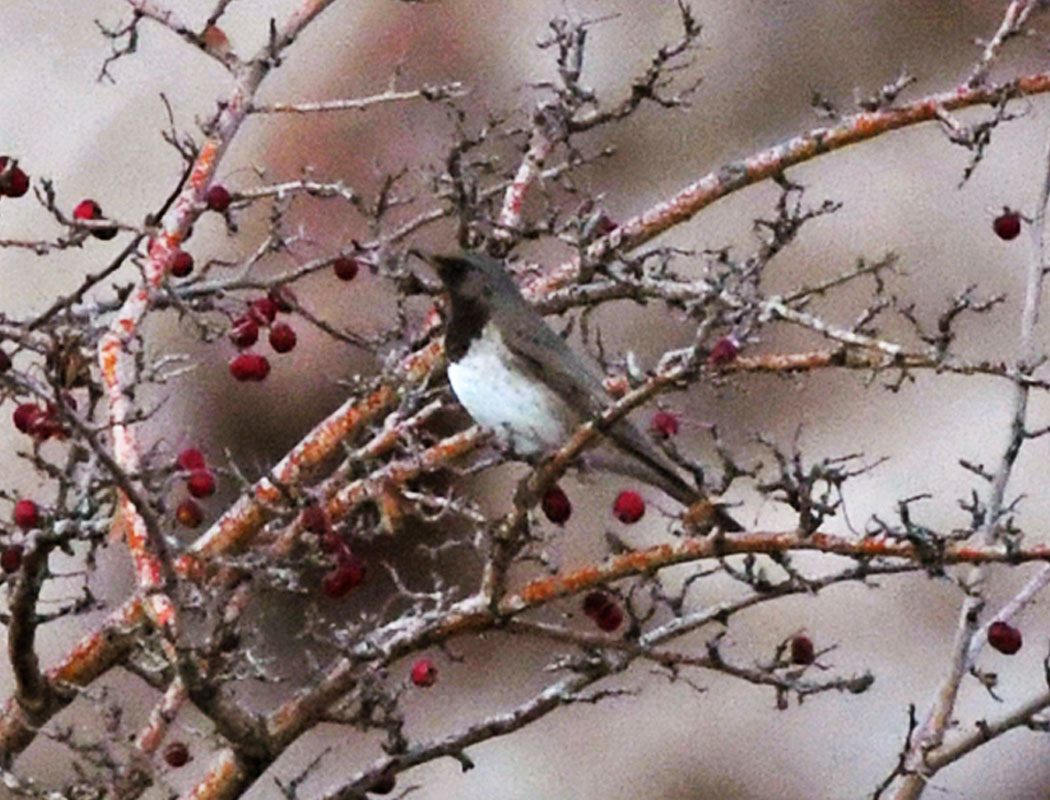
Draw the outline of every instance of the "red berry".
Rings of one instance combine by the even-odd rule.
[[[675,435],[679,432],[679,422],[678,417],[674,414],[664,410],[655,412],[651,420],[650,429],[657,437],[665,439],[669,438]]]
[[[210,187],[205,194],[204,199],[206,204],[209,209],[220,213],[224,212],[228,209],[231,202],[231,196],[229,191],[221,184],[215,184]]]
[[[541,502],[541,507],[548,520],[555,524],[562,525],[570,518],[572,511],[571,502],[563,490],[556,485],[549,488],[544,495]]]
[[[734,361],[739,353],[740,347],[739,341],[732,335],[722,337],[716,341],[708,356],[708,364],[713,367],[719,367],[730,363]]]
[[[258,339],[259,331],[259,326],[257,322],[249,316],[245,315],[235,320],[228,334],[229,339],[239,348],[243,349],[254,345]]]
[[[16,198],[23,196],[29,190],[29,176],[19,167],[15,164],[5,175],[10,157],[0,157],[0,195]]]
[[[39,527],[40,517],[39,509],[36,503],[28,499],[21,499],[15,503],[13,514],[13,520],[16,525],[24,530],[28,530]]]
[[[37,419],[47,413],[39,406],[32,403],[23,403],[16,407],[12,416],[13,422],[16,428],[23,433],[29,433]]]
[[[343,597],[363,582],[366,574],[366,568],[363,560],[347,552],[345,555],[341,554],[336,566],[322,578],[322,590],[329,598],[338,599]]]
[[[1000,238],[1007,241],[1014,239],[1020,234],[1022,226],[1022,219],[1019,213],[1010,209],[1009,207],[1004,207],[1002,213],[993,220],[993,229],[996,235]]]
[[[264,356],[249,352],[242,352],[233,358],[229,363],[230,374],[238,381],[248,381],[259,382],[264,380],[270,372],[270,364]]]
[[[188,471],[202,469],[206,468],[206,460],[202,450],[195,448],[185,448],[178,454],[177,461],[179,468]]]
[[[6,372],[11,368],[12,364],[11,360],[9,355],[2,350],[0,350],[0,373]]]
[[[194,499],[186,498],[178,506],[176,510],[176,518],[179,523],[185,527],[190,528],[198,528],[202,523],[204,518],[204,514],[200,505]]]
[[[216,482],[213,474],[210,470],[204,469],[198,469],[193,471],[187,480],[187,490],[194,498],[203,498],[211,496],[216,491]]]
[[[993,648],[1006,655],[1013,655],[1020,650],[1023,642],[1020,630],[1003,621],[995,621],[988,628],[988,642]]]
[[[814,663],[816,657],[814,644],[811,638],[805,635],[800,634],[793,637],[790,642],[790,654],[791,662],[798,665],[809,665]]]
[[[186,744],[180,741],[172,741],[164,748],[164,758],[167,764],[173,768],[178,768],[183,766],[189,762],[190,758],[189,750]]]
[[[103,219],[103,213],[101,208],[95,200],[89,198],[83,200],[77,204],[73,211],[73,218],[82,221],[89,221]],[[93,229],[90,231],[91,235],[102,240],[109,240],[116,236],[118,232],[117,227]]]
[[[191,274],[194,266],[194,260],[191,254],[180,249],[173,252],[170,258],[168,265],[170,273],[176,277],[183,278]]]
[[[639,493],[632,490],[624,490],[619,493],[614,502],[613,513],[620,521],[626,524],[633,524],[643,517],[646,509],[645,502]]]
[[[277,315],[278,311],[277,303],[269,297],[263,297],[252,302],[249,307],[248,316],[254,320],[259,326],[266,326],[273,322]]]
[[[604,632],[610,633],[615,631],[622,625],[624,618],[623,612],[618,604],[611,602],[608,605],[595,615],[594,620],[598,628]]]
[[[300,518],[300,523],[303,530],[319,536],[325,536],[331,531],[331,525],[329,517],[326,511],[318,504],[312,504],[304,508]]]
[[[602,211],[594,223],[594,233],[599,236],[603,236],[609,234],[618,227],[618,223],[609,216],[606,212]]]
[[[582,609],[585,615],[592,618],[596,618],[601,612],[614,603],[609,596],[603,592],[599,591],[592,591],[585,596],[582,605]]]
[[[21,565],[23,552],[23,546],[16,544],[5,546],[0,553],[0,568],[7,574],[11,574],[18,571]]]
[[[287,353],[296,347],[297,339],[294,329],[289,325],[285,323],[277,323],[272,326],[269,336],[269,342],[272,348],[278,353]]]
[[[432,686],[436,683],[438,675],[437,669],[433,662],[427,658],[420,658],[413,663],[410,673],[412,683],[417,687],[428,688]]]
[[[274,288],[269,291],[267,296],[276,306],[281,313],[288,313],[293,311],[297,302],[296,294],[287,286],[283,285]]]
[[[333,262],[333,267],[336,277],[343,281],[350,281],[354,279],[358,273],[360,268],[360,263],[358,259],[353,257],[341,256]]]
[[[391,793],[396,787],[396,778],[393,773],[387,772],[376,779],[372,785],[367,791],[372,794],[385,795]]]

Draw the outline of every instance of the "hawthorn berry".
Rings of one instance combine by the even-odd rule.
[[[259,382],[264,380],[270,372],[270,364],[264,356],[250,352],[242,352],[233,358],[229,363],[230,374],[238,381],[246,381]]]
[[[592,618],[596,617],[606,608],[613,603],[612,599],[606,594],[600,591],[592,591],[585,596],[582,605],[582,609],[585,615]]]
[[[194,266],[194,260],[191,254],[181,249],[178,249],[172,253],[168,264],[168,268],[171,274],[180,278],[186,277],[191,274]]]
[[[248,316],[254,320],[257,324],[263,327],[267,326],[275,320],[278,312],[278,306],[276,302],[267,296],[255,300],[249,305]]]
[[[8,163],[14,159],[3,155],[0,159],[0,195],[15,198],[25,195],[28,190],[30,181],[28,175],[15,163],[8,171]]]
[[[202,524],[204,517],[204,512],[200,505],[193,499],[187,498],[182,501],[177,507],[175,516],[178,522],[183,526],[189,528],[197,528]]]
[[[336,276],[340,280],[348,282],[353,280],[359,272],[360,264],[359,260],[355,257],[341,256],[333,262],[333,269]]]
[[[366,573],[365,561],[349,553],[339,559],[337,565],[322,578],[322,590],[330,599],[339,599],[345,596],[364,581]]]
[[[10,357],[7,353],[0,349],[0,373],[6,372],[11,368],[12,364]]]
[[[203,469],[206,467],[206,460],[202,451],[197,448],[185,448],[178,454],[177,461],[179,468],[188,471]]]
[[[390,772],[386,772],[376,779],[367,791],[372,794],[383,795],[391,793],[396,787],[396,778],[394,774]]]
[[[656,411],[651,419],[650,428],[654,435],[665,440],[679,433],[679,422],[678,417],[674,414],[664,410]]]
[[[811,638],[802,634],[793,636],[790,642],[790,658],[792,663],[798,665],[809,665],[814,663],[816,657],[814,644]]]
[[[626,524],[632,524],[640,520],[644,515],[646,507],[645,502],[639,493],[632,490],[624,490],[619,493],[614,501],[613,512],[617,519]]]
[[[739,341],[733,335],[728,335],[722,337],[716,341],[708,356],[708,364],[713,367],[721,367],[734,361],[739,353],[740,347]]]
[[[21,499],[15,503],[13,511],[13,520],[16,525],[24,530],[28,530],[39,527],[40,519],[40,515],[39,508],[34,501],[27,499]]]
[[[204,199],[208,209],[221,213],[226,211],[229,207],[232,199],[229,191],[222,184],[215,184],[210,187],[204,195]]]
[[[16,573],[22,564],[23,549],[22,545],[16,544],[12,544],[5,547],[0,552],[0,568],[4,573],[9,574]]]
[[[248,348],[255,344],[258,339],[259,333],[259,325],[252,317],[245,315],[234,321],[232,326],[228,333],[228,337],[235,346],[241,349]]]
[[[305,507],[301,513],[300,522],[303,530],[319,536],[324,536],[330,531],[331,525],[327,512],[320,505],[315,503]]]
[[[570,518],[572,511],[572,506],[568,497],[561,488],[556,485],[549,488],[544,495],[541,502],[541,508],[548,520],[558,525],[563,525]]]
[[[269,342],[274,351],[278,353],[286,353],[291,351],[296,345],[297,341],[297,337],[293,328],[289,325],[285,323],[277,323],[272,326],[269,336]]]
[[[81,201],[76,205],[73,211],[73,219],[81,221],[89,221],[98,220],[104,218],[102,210],[100,206],[95,200],[89,198]],[[101,240],[107,240],[111,239],[117,235],[118,231],[116,227],[90,229],[90,235]]]
[[[993,229],[996,235],[1003,240],[1008,241],[1014,239],[1020,234],[1022,226],[1022,219],[1020,214],[1008,207],[1004,207],[1002,213],[993,220]]]
[[[624,615],[622,610],[618,604],[610,601],[609,604],[599,611],[593,618],[595,623],[600,630],[607,633],[611,633],[618,629],[622,624],[624,620]]]
[[[428,688],[432,686],[436,683],[438,675],[437,669],[433,662],[427,658],[420,658],[414,662],[411,668],[410,673],[411,680],[414,685],[421,688]]]
[[[995,621],[988,627],[988,642],[993,648],[1006,655],[1013,655],[1021,649],[1023,641],[1021,631],[1004,621]]]
[[[45,410],[33,403],[24,403],[17,406],[14,411],[12,417],[16,429],[23,433],[29,433],[35,422],[39,417],[46,414]]]
[[[216,491],[216,483],[214,475],[209,469],[196,469],[191,474],[187,480],[187,489],[190,495],[196,498],[203,498],[211,496]]]
[[[189,762],[190,758],[189,750],[186,744],[180,741],[172,741],[164,748],[164,758],[166,763],[173,768],[178,768],[183,766]]]

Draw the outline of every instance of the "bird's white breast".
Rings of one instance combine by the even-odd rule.
[[[448,367],[449,380],[456,397],[476,422],[491,429],[518,453],[531,454],[546,451],[562,443],[569,431],[566,419],[567,408],[559,396],[540,382],[511,367],[517,358],[507,348],[499,331],[490,323],[485,326],[480,337],[473,340],[465,355]]]

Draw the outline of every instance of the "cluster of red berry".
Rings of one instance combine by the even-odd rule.
[[[275,321],[279,312],[287,313],[295,309],[296,299],[290,288],[282,286],[272,290],[265,296],[252,301],[245,312],[232,321],[227,337],[241,351],[229,363],[230,374],[238,381],[263,381],[270,372],[270,364],[265,356],[249,350],[258,340],[261,328],[269,327],[269,345],[276,353],[283,354],[292,351],[297,343],[297,335],[290,324]]]
[[[186,448],[180,452],[177,458],[177,468],[185,474],[185,486],[190,496],[182,500],[176,508],[176,519],[182,525],[188,528],[196,528],[203,522],[204,516],[203,508],[196,500],[210,497],[216,490],[216,482],[214,474],[207,466],[205,457],[202,451],[196,448]]]
[[[350,547],[341,535],[334,530],[329,516],[326,510],[318,504],[311,504],[304,509],[300,517],[300,524],[303,530],[319,537],[321,549],[332,556],[335,562],[334,566],[322,577],[321,588],[325,595],[332,599],[341,599],[365,581],[367,571],[365,561],[351,551]]]

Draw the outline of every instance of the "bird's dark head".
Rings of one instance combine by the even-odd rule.
[[[428,254],[424,257],[434,268],[439,278],[453,297],[467,297],[485,301],[499,303],[501,298],[517,296],[518,290],[501,263],[495,259],[480,253],[463,253],[454,255],[438,254]]]

